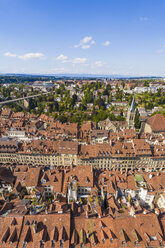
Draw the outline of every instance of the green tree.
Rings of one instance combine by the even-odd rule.
[[[115,98],[120,101],[122,101],[123,92],[122,91],[118,89],[115,95]]]
[[[102,110],[99,110],[96,114],[94,113],[92,117],[92,119],[93,121],[98,122],[102,120],[104,120],[108,117],[108,113],[107,115],[106,111]]]
[[[111,91],[111,85],[109,84],[106,86],[106,90]]]
[[[104,101],[100,96],[96,101],[96,105],[100,106],[99,107],[100,110],[102,108],[105,109],[105,105]]]
[[[141,123],[139,117],[140,119],[140,115],[138,109],[136,109],[134,123],[135,123],[135,127],[136,129],[140,129]]]
[[[105,95],[109,96],[109,92],[106,88],[103,92],[103,95]]]
[[[156,96],[157,94],[157,97],[161,97],[161,89],[158,89]]]
[[[93,103],[93,93],[89,90],[86,91],[84,96],[87,103]]]
[[[125,87],[125,83],[126,82],[122,81],[122,86],[124,90]]]

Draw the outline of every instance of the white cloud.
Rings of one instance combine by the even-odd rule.
[[[82,45],[81,47],[82,49],[86,49],[90,48],[90,45]]]
[[[74,48],[78,48],[79,47],[83,49],[87,49],[91,47],[91,45],[94,45],[95,43],[95,42],[92,37],[93,36],[87,36],[85,37],[81,40],[80,41],[78,44],[74,45]]]
[[[4,56],[9,57],[17,57],[17,55],[13,53],[7,52],[4,54]]]
[[[94,63],[94,67],[104,67],[102,66],[106,65],[106,63],[102,61],[97,61]]]
[[[35,58],[39,59],[43,57],[44,55],[41,53],[28,53],[21,56],[18,56],[18,58],[25,60],[34,59]]]
[[[138,20],[143,21],[150,21],[151,19],[147,17],[144,16],[143,18],[142,16],[138,18],[140,19]]]
[[[68,71],[64,68],[54,68],[50,70],[52,71],[50,72],[57,73],[67,73]]]
[[[87,58],[75,58],[70,61],[74,64],[82,64],[87,62]]]
[[[85,44],[91,41],[92,41],[92,37],[91,36],[87,36],[83,38],[80,42],[80,43]]]
[[[160,54],[164,53],[165,51],[165,44],[164,44],[161,49],[157,50],[157,53]]]
[[[103,44],[103,46],[109,46],[111,44],[110,41],[105,41]]]
[[[59,57],[54,58],[54,60],[59,61],[62,63],[78,64],[83,64],[87,62],[87,58],[82,57],[84,58],[79,57],[73,58],[68,58],[68,56],[66,56],[62,54],[58,56]]]
[[[60,61],[63,63],[67,62],[68,57],[62,54],[57,57],[53,59],[55,60]]]
[[[4,56],[11,57],[15,57],[23,60],[27,60],[35,58],[39,59],[37,58],[42,58],[44,55],[41,53],[28,53],[20,56],[16,54],[8,52],[7,51],[4,55]]]
[[[160,54],[164,53],[164,49],[161,49],[157,50],[157,53]]]
[[[95,43],[95,41],[93,40],[91,40],[91,44],[94,45]]]

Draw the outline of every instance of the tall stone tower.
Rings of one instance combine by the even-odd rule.
[[[135,96],[134,94],[132,101],[130,109],[128,109],[127,118],[128,127],[129,129],[133,129],[134,127],[135,112]]]
[[[24,99],[24,106],[27,110],[29,107],[29,99]]]
[[[23,100],[24,106],[27,110],[29,107],[29,99],[25,99]],[[23,97],[26,97],[25,87],[24,89],[23,87]]]

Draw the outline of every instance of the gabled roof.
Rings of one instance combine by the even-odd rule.
[[[148,118],[147,121],[147,125],[148,123],[151,127],[152,131],[158,132],[165,131],[165,117],[161,114],[157,114],[153,116]]]

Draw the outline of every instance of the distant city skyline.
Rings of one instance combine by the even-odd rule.
[[[137,1],[125,0],[78,0],[59,0],[61,1],[53,0],[0,0],[0,67],[0,73],[53,74],[94,74],[113,75],[113,74],[133,76],[165,76],[165,36],[164,32],[165,20],[164,12],[165,10],[165,0],[141,0]]]

